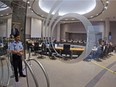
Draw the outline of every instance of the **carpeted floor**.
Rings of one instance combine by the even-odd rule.
[[[84,61],[82,61],[75,63],[70,63],[62,62],[65,61],[65,60],[61,59],[52,60],[47,57],[43,59],[39,59],[35,56],[31,56],[31,57],[36,59],[41,62],[44,67],[46,70],[48,74],[50,83],[50,87],[116,87],[116,74],[111,72],[111,71],[115,71],[116,71],[116,54],[114,54],[108,58],[101,60],[103,62],[98,62],[94,60],[88,62]],[[32,60],[31,64],[32,70],[33,68],[34,75],[35,75],[40,87],[47,87],[46,85],[46,81],[42,71],[38,65],[34,62]],[[26,80],[26,78],[20,78],[20,81],[15,83],[14,78],[11,78],[10,85],[10,87],[27,87]],[[30,87],[36,87],[32,78],[31,74],[30,73],[28,69],[28,73],[29,83]],[[64,61],[61,61],[59,60],[63,60]],[[67,61],[71,61],[69,60],[67,60]],[[111,70],[110,72],[110,68]],[[24,72],[25,74],[25,71]]]

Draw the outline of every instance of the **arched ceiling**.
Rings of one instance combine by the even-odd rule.
[[[100,15],[90,20],[97,21],[102,21],[106,19],[107,18],[108,18],[113,21],[116,21],[116,8],[115,10],[116,6],[116,0],[108,0],[110,1],[108,7],[108,9],[106,10]],[[39,2],[40,1],[42,0],[36,0],[35,1],[34,4],[33,1],[35,0],[31,0],[30,0],[30,4],[35,12],[42,16],[47,17],[48,13],[47,15],[47,12],[43,11],[42,8],[40,8],[38,4]],[[96,0],[96,5],[94,9],[92,11],[85,14],[84,15],[84,16],[89,17],[93,15],[95,15],[99,13],[103,8],[103,6],[100,0]],[[30,8],[28,8],[27,15],[27,16],[37,18],[41,18],[35,14],[35,13],[30,10]],[[12,11],[10,10],[12,9],[7,9],[3,11],[0,11],[0,16],[2,14],[6,14]],[[72,20],[72,18],[68,18],[65,20],[70,20],[68,19]],[[106,0],[103,0],[104,4]],[[73,4],[70,6],[73,7],[74,1]],[[73,10],[77,11],[76,10],[76,9],[73,8]],[[80,0],[78,1],[82,1],[84,0]],[[45,0],[43,0],[43,1],[47,1]],[[32,4],[32,2],[33,3],[33,7]],[[75,1],[77,0],[72,0]],[[72,9],[71,7],[70,10]],[[70,2],[71,4],[71,1]]]
[[[113,8],[116,8],[116,0],[109,0],[109,4],[107,10],[106,10],[100,15],[99,16],[92,19],[90,20],[97,21],[101,21],[106,19],[107,18],[111,18],[109,19],[115,21],[116,19],[115,20],[116,14],[116,9]],[[83,15],[87,17],[88,17],[98,14],[100,12],[102,12],[100,11],[104,8],[102,2],[101,4],[101,0],[96,0],[96,6],[95,7],[92,11],[85,14]],[[39,6],[39,4],[38,6],[39,1],[42,1],[40,0],[35,0],[35,1],[32,8],[34,9],[34,11],[42,16],[46,17],[48,15],[47,12],[43,11]],[[34,13],[28,9],[28,16],[32,16],[33,15],[34,17],[38,17],[37,16],[32,14]],[[106,0],[102,0],[105,5],[106,1],[105,3]],[[30,4],[31,3],[32,5],[33,0],[31,0]],[[72,0],[75,1],[79,1],[77,0]],[[81,1],[83,2],[83,0],[78,0]],[[73,7],[73,4],[70,6]],[[77,9],[72,8],[75,10]],[[43,1],[47,1],[45,0],[43,0]],[[49,0],[51,1],[53,0]]]

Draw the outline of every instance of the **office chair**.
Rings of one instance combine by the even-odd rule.
[[[70,50],[70,45],[68,45],[64,44],[63,46],[63,50],[61,51],[61,55],[64,54],[67,56],[68,55],[70,55],[71,59],[72,57],[72,52]]]

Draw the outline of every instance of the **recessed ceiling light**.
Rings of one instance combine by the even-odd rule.
[[[72,19],[70,20],[74,20],[76,19]]]
[[[59,14],[60,16],[70,13],[77,13],[82,15],[90,12],[94,9],[95,9],[96,5],[96,0],[61,0],[61,4],[59,5],[61,5],[59,10]],[[58,1],[59,0],[39,0],[38,4],[41,9],[46,12],[49,13],[50,9],[53,7],[54,3]],[[54,10],[53,15],[55,12]]]
[[[27,7],[30,9],[31,9],[31,6]]]
[[[104,7],[106,9],[109,7]]]
[[[41,15],[42,17],[44,16],[42,15]]]
[[[97,13],[96,15],[98,15]]]
[[[103,19],[100,19],[100,21],[103,21]]]
[[[27,3],[29,4],[31,2],[28,1]]]
[[[109,3],[109,1],[106,1],[106,3]]]
[[[93,17],[92,15],[91,18]]]

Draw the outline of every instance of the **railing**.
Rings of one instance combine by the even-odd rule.
[[[33,61],[37,63],[42,70],[44,74],[47,84],[47,87],[50,87],[50,83],[49,80],[48,75],[42,64],[38,61],[34,59],[29,59],[26,61]]]
[[[24,62],[27,67],[29,70],[32,76],[35,83],[36,87],[39,87],[39,85],[35,76],[32,69],[29,64],[28,64],[26,60]],[[26,84],[29,86],[29,83]],[[27,79],[28,81],[28,77],[27,75]]]
[[[3,86],[3,65],[2,58],[0,58],[1,66],[1,77],[0,82],[0,86]]]
[[[10,72],[9,63],[7,59],[3,57],[4,58],[0,57],[1,67],[1,76],[0,83],[0,87],[4,87],[9,85],[10,79]],[[3,74],[5,74],[4,69],[3,61],[5,60],[6,61],[8,73],[8,78],[5,85],[5,82],[3,80],[5,79],[3,79],[5,75]]]
[[[10,70],[9,65],[10,65],[8,61],[6,59],[8,71],[8,77],[6,86],[8,86],[10,81]]]
[[[33,71],[30,66],[32,66],[31,63],[31,61],[33,61],[37,63],[40,68],[41,68],[43,72],[47,83],[47,87],[50,87],[50,84],[47,72],[46,71],[41,63],[35,59],[30,58],[31,56],[31,49],[29,49],[29,55],[27,60],[26,59],[25,61],[26,65],[30,68],[31,75],[32,73],[33,75]],[[37,87],[40,85],[37,86],[37,82],[36,84],[37,80],[35,76],[33,76],[33,78]],[[29,65],[28,63],[28,62],[29,62]],[[26,61],[29,61],[27,62]],[[35,82],[35,80],[36,80],[36,81]]]
[[[10,64],[10,60],[9,55],[7,60],[5,57],[0,57],[1,69],[1,74],[0,83],[0,87],[5,87],[9,86],[10,78],[10,66],[9,68]],[[30,59],[30,53],[29,51],[29,56],[27,60],[24,60],[24,62],[26,66],[26,71],[27,69],[28,68],[31,74],[34,81],[36,87],[39,87],[38,80],[37,82],[36,76],[35,76],[31,66],[33,65],[29,64],[32,62],[30,61],[33,61],[37,63],[37,64],[41,69],[45,77],[47,83],[47,87],[50,87],[50,83],[49,80],[48,75],[42,64],[38,61],[34,59]],[[4,76],[7,76],[3,74],[7,74],[4,72],[5,68],[4,70],[4,65],[3,61],[6,61],[8,74],[8,78],[7,81],[4,81]],[[27,86],[29,87],[28,76],[27,77]],[[6,82],[6,83],[5,84],[5,82]]]

